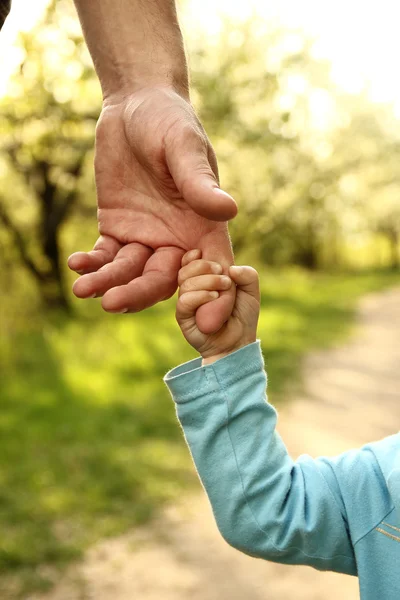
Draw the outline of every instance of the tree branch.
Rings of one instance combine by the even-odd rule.
[[[29,256],[25,240],[24,239],[17,227],[10,218],[3,204],[0,201],[0,220],[11,233],[14,239],[15,244],[20,254],[22,261],[31,273],[41,282],[46,281],[46,274],[40,270]]]

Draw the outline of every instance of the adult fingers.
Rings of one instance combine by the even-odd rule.
[[[236,286],[231,286],[230,290],[221,292],[219,298],[200,307],[196,314],[196,323],[198,328],[202,333],[207,334],[214,333],[220,329],[229,318],[233,309],[236,297]],[[226,224],[217,224],[217,227],[202,238],[200,242],[200,247],[202,251],[202,255],[205,260],[216,261],[223,267],[224,274],[228,274],[229,267],[233,262],[233,256],[232,249]]]
[[[176,310],[176,317],[178,321],[194,317],[198,308],[207,303],[218,298],[218,292],[214,290],[203,290],[197,291],[187,292],[181,295],[178,300]]]
[[[236,216],[237,212],[237,204],[229,194],[220,189],[217,179],[217,170],[215,156],[212,151],[205,135],[197,124],[184,122],[181,126],[172,127],[165,141],[165,154],[168,167],[176,185],[184,199],[196,213],[208,219],[216,221],[226,221]],[[214,166],[214,172],[209,159],[210,151],[212,154]]]
[[[70,269],[80,274],[90,273],[96,271],[108,263],[112,262],[114,258],[123,246],[115,238],[105,235],[104,236],[100,236],[91,252],[77,252],[71,255],[68,260],[68,265]]]
[[[177,288],[177,276],[183,253],[182,249],[171,247],[166,248],[161,248],[151,255],[144,268],[143,274],[127,284],[112,288],[104,294],[102,301],[103,309],[109,312],[138,312],[172,296],[175,292]]]
[[[153,253],[153,250],[139,243],[133,243],[127,245],[122,248],[112,262],[105,265],[96,272],[84,275],[77,280],[73,287],[74,294],[79,298],[97,297],[102,296],[109,290],[117,286],[120,286],[128,283],[141,275],[148,260]]]
[[[196,313],[196,323],[199,330],[203,333],[209,335],[217,332],[229,318],[232,312],[235,301],[236,293],[235,285],[228,292],[222,291],[217,299],[203,306],[200,306]]]

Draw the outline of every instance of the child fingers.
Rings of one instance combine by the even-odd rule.
[[[221,274],[223,270],[221,265],[215,262],[211,261],[202,260],[194,260],[185,266],[180,269],[178,276],[178,285],[181,286],[186,279],[192,278],[196,276],[207,274]]]
[[[232,281],[229,277],[222,275],[205,274],[199,276],[191,277],[185,280],[180,287],[179,292],[179,296],[185,293],[195,291],[206,290],[208,291],[217,290],[221,291],[231,289]]]
[[[248,266],[231,266],[229,269],[229,274],[232,279],[238,288],[249,294],[258,300],[260,299],[259,280],[258,274],[256,270],[252,267]]]
[[[181,261],[181,266],[183,267],[185,266],[192,261],[198,259],[200,259],[202,255],[202,251],[199,249],[192,249],[185,253]]]
[[[187,292],[181,295],[178,300],[176,310],[176,316],[178,320],[193,317],[200,306],[218,298],[219,294],[218,291],[202,290],[200,291],[193,291]]]

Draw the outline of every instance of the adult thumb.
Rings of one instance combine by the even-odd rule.
[[[217,163],[214,152],[207,140],[199,130],[186,126],[177,138],[165,148],[167,164],[175,183],[183,198],[196,213],[208,219],[218,221],[226,221],[235,217],[237,213],[237,205],[233,198],[219,187]]]

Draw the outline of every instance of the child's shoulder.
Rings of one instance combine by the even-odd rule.
[[[400,512],[400,434],[398,433],[376,442],[370,443],[358,449],[350,450],[332,458],[321,457],[318,461],[319,466],[344,514],[347,514],[354,543],[362,537],[373,527],[395,508]]]
[[[388,479],[393,469],[400,469],[400,432],[399,432],[381,440],[367,444],[362,449],[373,453],[381,469],[385,479]]]
[[[364,448],[369,448],[375,456],[387,485],[393,503],[400,512],[400,432],[397,433],[384,439],[383,440],[369,444]]]
[[[370,469],[372,469],[379,472],[386,482],[390,479],[395,471],[398,471],[400,476],[400,432],[378,441],[369,443],[359,448],[347,451],[337,456],[329,462],[335,466],[335,472],[345,474],[352,479],[357,472],[364,473]]]

